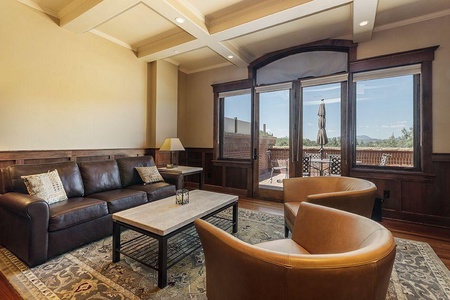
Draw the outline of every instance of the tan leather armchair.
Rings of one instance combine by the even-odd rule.
[[[285,237],[288,237],[288,232],[292,230],[295,218],[299,209],[299,204],[305,201],[346,211],[370,218],[372,213],[376,196],[376,186],[371,182],[363,179],[340,176],[338,177],[299,177],[286,179],[283,181],[284,195],[283,193],[285,224]]]
[[[391,233],[381,225],[370,219],[351,213],[305,202],[300,204],[300,210],[295,222],[292,238],[272,241],[251,245],[240,240],[203,220],[196,220],[195,224],[204,249],[206,269],[206,292],[209,300],[247,300],[256,299],[260,300],[295,299],[320,299],[347,300],[352,299],[385,300],[395,256],[395,242]]]

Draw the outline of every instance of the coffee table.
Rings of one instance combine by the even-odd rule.
[[[189,203],[184,205],[175,205],[175,196],[169,197],[112,214],[113,222],[113,238],[112,261],[119,262],[121,253],[128,256],[153,269],[158,271],[158,287],[163,289],[167,284],[167,270],[192,252],[201,247],[200,241],[193,223],[195,219],[202,218],[225,230],[232,228],[233,233],[237,233],[238,223],[238,210],[237,206],[238,196],[199,190],[189,191]],[[121,242],[121,232],[124,227],[140,233],[136,238]],[[218,213],[232,206],[232,219],[217,215]]]

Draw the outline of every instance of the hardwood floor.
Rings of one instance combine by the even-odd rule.
[[[419,241],[427,242],[433,249],[449,270],[450,268],[450,229],[446,229],[401,222],[390,220],[384,220],[380,223],[390,230],[393,234],[396,237]],[[240,197],[239,202],[239,207],[243,208],[272,214],[283,215],[283,204],[275,202],[254,199],[250,198]],[[22,299],[10,285],[3,275],[0,272],[0,299],[9,300]]]

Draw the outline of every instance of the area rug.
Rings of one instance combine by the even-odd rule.
[[[0,248],[0,270],[24,299],[206,299],[206,293],[204,257],[201,249],[195,252],[168,270],[168,286],[163,289],[157,288],[157,272],[123,256],[121,262],[111,263],[111,247],[112,239],[109,237],[55,258],[42,265],[30,269],[26,266],[5,248]],[[439,300],[450,299],[450,273],[428,244],[397,238],[397,254],[386,299],[434,299]],[[264,241],[282,238],[284,234],[283,217],[239,208],[239,230],[237,237],[252,244]],[[130,231],[123,233],[125,238],[136,234]]]

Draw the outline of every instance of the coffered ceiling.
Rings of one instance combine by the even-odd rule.
[[[245,68],[250,62],[266,53],[301,44],[324,39],[339,38],[351,39],[355,42],[362,42],[370,40],[373,32],[418,22],[450,14],[450,0],[444,0],[202,0],[16,0],[22,3],[50,15],[61,27],[79,34],[94,34],[134,51],[139,59],[149,62],[165,58],[178,66],[183,72],[190,73],[232,64]]]

